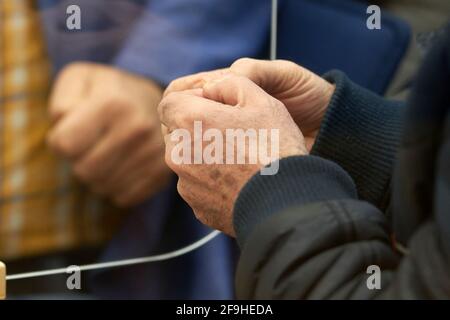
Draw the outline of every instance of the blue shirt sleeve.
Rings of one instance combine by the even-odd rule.
[[[255,0],[188,0],[153,0],[147,2],[146,6],[125,43],[123,48],[116,57],[115,64],[122,69],[148,77],[163,85],[167,85],[171,81],[181,76],[193,73],[227,66],[240,57],[260,55],[267,43],[270,25],[271,1]]]

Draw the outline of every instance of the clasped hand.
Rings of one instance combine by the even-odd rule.
[[[178,176],[178,191],[193,209],[197,218],[205,224],[233,236],[233,207],[240,191],[250,178],[270,163],[263,159],[278,160],[286,157],[308,155],[316,137],[323,117],[334,90],[334,86],[311,72],[288,61],[261,61],[249,59],[241,59],[234,63],[230,68],[188,76],[174,81],[167,89],[158,109],[163,128],[164,139],[166,144],[166,163]],[[227,130],[240,129],[244,132],[271,132],[275,129],[278,134],[277,157],[262,158],[255,155],[249,138],[239,151],[239,144],[231,146],[237,155],[243,155],[245,162],[201,161],[195,153],[189,153],[188,160],[184,162],[173,155],[178,152],[180,137],[185,133],[194,138],[188,142],[194,148],[199,144],[209,146],[213,136],[217,140],[220,135],[211,134],[206,138],[194,130],[200,124],[203,131],[222,133],[222,137],[227,137]],[[258,148],[264,147],[271,150],[257,150],[258,154],[273,155],[273,143],[261,144],[267,137],[258,140]],[[227,148],[231,142],[225,139],[224,148],[214,148],[215,152],[227,153],[223,158],[230,160]],[[181,158],[187,159],[185,153]]]

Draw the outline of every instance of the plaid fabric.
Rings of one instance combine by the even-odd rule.
[[[50,124],[47,113],[47,101],[51,80],[51,68],[47,55],[38,13],[33,0],[0,0],[0,259],[11,259],[33,255],[38,255],[98,244],[108,238],[120,220],[120,214],[91,196],[72,179],[68,165],[53,155],[47,148],[45,141]]]

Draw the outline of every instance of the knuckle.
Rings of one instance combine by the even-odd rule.
[[[166,117],[170,110],[171,109],[180,101],[180,93],[176,92],[169,92],[166,96],[160,103],[158,106],[158,112],[162,121]]]
[[[298,65],[295,63],[291,61],[285,60],[276,60],[275,63],[276,63],[282,68],[280,69],[290,70],[298,68]]]
[[[179,179],[177,185],[177,190],[181,197],[190,204],[192,205],[191,201],[192,199],[188,188],[182,179]]]
[[[178,192],[183,199],[193,208],[197,208],[201,207],[201,204],[202,200],[200,196],[195,190],[192,186],[189,179],[181,178],[178,181],[177,188]]]
[[[249,58],[242,58],[233,63],[233,64],[230,69],[233,72],[243,75],[250,75],[257,71],[257,60]]]
[[[176,91],[176,88],[180,85],[178,84],[182,81],[181,77],[180,79],[176,79],[171,81],[167,87],[165,91],[164,96],[166,96],[170,94],[172,92]]]
[[[259,65],[260,61],[249,58],[243,58],[234,63],[230,69],[233,73],[237,74],[238,76],[245,77],[252,79],[256,78],[259,74]]]
[[[251,58],[245,57],[237,60],[233,63],[231,67],[233,68],[237,68],[250,67],[254,65],[255,64],[255,60]]]
[[[172,150],[168,148],[167,147],[164,158],[165,162],[169,168],[171,170],[176,173],[179,173],[179,169],[180,169],[178,165],[173,161],[172,154]]]
[[[293,61],[280,59],[281,60],[276,60],[277,63],[282,64],[288,66],[290,66],[293,67],[298,65],[294,62]]]
[[[157,107],[157,112],[160,118],[161,119],[163,112],[163,110],[165,106],[166,97],[164,97],[160,102]]]

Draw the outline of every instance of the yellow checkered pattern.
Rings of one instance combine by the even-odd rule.
[[[34,6],[34,0],[0,0],[0,259],[5,260],[28,256],[39,255],[99,244],[107,239],[120,221],[120,215],[89,194],[72,179],[68,165],[53,155],[46,146],[46,135],[50,126],[47,110],[47,100],[51,82],[51,67],[46,52],[46,47],[39,19],[39,14]]]

